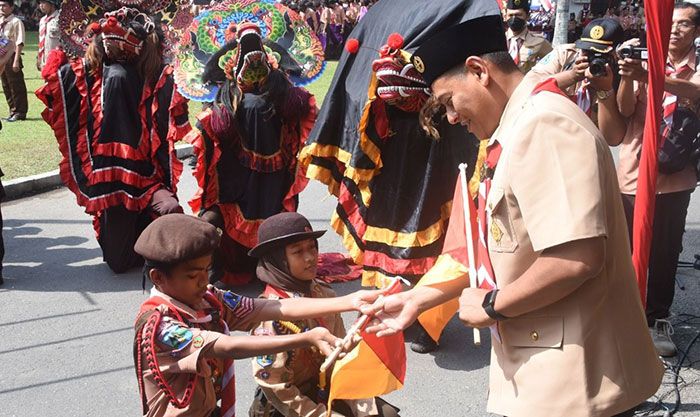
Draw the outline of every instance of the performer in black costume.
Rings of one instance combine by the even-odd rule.
[[[190,131],[186,100],[176,91],[171,68],[163,62],[163,34],[148,14],[131,7],[122,7],[113,11],[105,11],[103,18],[88,26],[92,39],[83,58],[77,57],[70,60],[61,51],[52,51],[42,74],[47,83],[35,93],[48,106],[41,116],[54,130],[63,158],[60,164],[60,176],[88,214],[95,216],[93,223],[105,262],[115,273],[121,273],[144,262],[132,248],[141,232],[154,218],[165,214],[182,211],[176,196],[176,186],[183,166],[176,157],[174,144]],[[69,2],[61,8],[60,22],[71,21],[73,14],[78,14],[86,4]]]
[[[428,88],[408,58],[408,53],[441,28],[461,22],[478,12],[479,6],[452,0],[423,1],[415,0],[383,0],[371,8],[352,33],[349,48],[358,53],[342,56],[315,126],[300,158],[310,177],[322,181],[339,200],[330,224],[342,238],[354,261],[364,267],[363,285],[381,287],[388,277],[401,276],[415,283],[433,264],[441,252],[450,212],[454,183],[457,177],[459,163],[468,162],[472,172],[479,144],[462,126],[451,126],[443,119],[437,127],[442,139],[433,141],[420,126],[418,112],[429,97]],[[412,347],[421,352],[433,350],[437,345],[424,333]]]

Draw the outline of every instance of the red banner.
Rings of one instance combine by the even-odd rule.
[[[662,101],[664,90],[665,67],[666,63],[674,3],[673,0],[656,0],[649,2],[645,2],[645,14],[647,26],[648,68],[648,98],[641,156],[640,160],[637,191],[634,211],[633,234],[633,262],[637,277],[642,303],[646,306],[648,264],[652,238],[657,176],[657,157],[660,138],[660,120],[662,113]]]

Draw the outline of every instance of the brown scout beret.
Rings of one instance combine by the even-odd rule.
[[[199,218],[179,213],[175,213],[162,216],[153,221],[142,233],[134,246],[134,250],[148,261],[167,264],[173,264],[193,259],[210,254],[219,246],[221,231],[214,226]]]

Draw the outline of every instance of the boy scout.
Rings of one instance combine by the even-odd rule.
[[[364,313],[377,313],[380,321],[369,330],[389,335],[409,325],[420,312],[460,295],[460,319],[470,327],[493,327],[488,412],[510,416],[560,416],[575,417],[631,415],[632,409],[658,390],[664,370],[655,352],[646,325],[634,275],[614,165],[608,146],[592,122],[552,81],[537,85],[536,75],[521,75],[508,55],[498,16],[484,16],[453,26],[425,41],[411,59],[446,110],[449,122],[463,124],[479,138],[489,141],[489,170],[484,170],[484,182],[491,185],[485,203],[487,236],[481,235],[488,249],[479,262],[491,266],[498,289],[467,288],[466,278],[418,288],[384,298],[383,307],[363,307]]]
[[[311,318],[353,309],[357,304],[353,295],[329,299],[303,299],[273,300],[253,299],[208,286],[208,269],[211,264],[211,255],[219,243],[220,233],[215,227],[200,219],[182,214],[170,214],[158,218],[143,231],[134,248],[146,261],[144,271],[154,284],[150,298],[143,303],[135,326],[134,357],[144,416],[186,416],[191,417],[232,416],[235,409],[235,381],[233,373],[233,359],[276,353],[302,347],[314,347],[326,355],[338,339],[321,326],[299,334],[275,337],[229,336],[229,330],[250,330],[256,323],[266,320]]]
[[[552,49],[551,44],[543,37],[532,34],[527,27],[527,22],[529,18],[530,8],[529,0],[508,0],[505,17],[508,28],[507,33],[508,50],[510,55],[518,67],[523,73],[527,73],[537,62],[548,54]]]

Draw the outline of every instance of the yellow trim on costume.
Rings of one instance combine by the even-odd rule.
[[[327,158],[335,158],[346,166],[343,175],[357,184],[362,200],[367,207],[371,200],[371,193],[369,189],[369,182],[376,174],[379,171],[375,169],[361,169],[350,166],[351,154],[335,145],[325,145],[314,143],[304,147],[299,155],[298,159],[302,167],[307,168],[307,178],[316,179],[327,185],[333,194],[338,196],[340,186],[334,181],[337,185],[331,190],[329,183],[325,181],[331,177],[327,174],[321,174],[319,178],[309,175],[308,172],[311,166],[311,159],[313,156]]]
[[[306,176],[311,179],[315,179],[321,182],[327,186],[328,191],[332,194],[337,197],[339,194],[340,188],[340,184],[334,179],[330,170],[324,167],[316,165],[310,165],[306,171]]]
[[[363,237],[365,241],[379,242],[394,246],[405,248],[426,246],[435,242],[443,235],[446,230],[447,222],[451,214],[452,202],[450,201],[441,206],[441,212],[440,219],[425,229],[414,232],[397,232],[387,228],[382,228],[368,225],[365,233]]]
[[[363,265],[363,253],[357,245],[354,238],[336,212],[334,210],[331,220],[331,226],[341,238],[346,249],[347,249],[350,256],[356,265]]]
[[[382,289],[385,288],[392,283],[396,276],[389,276],[379,271],[363,271],[361,285],[365,287],[374,287],[378,289]]]

